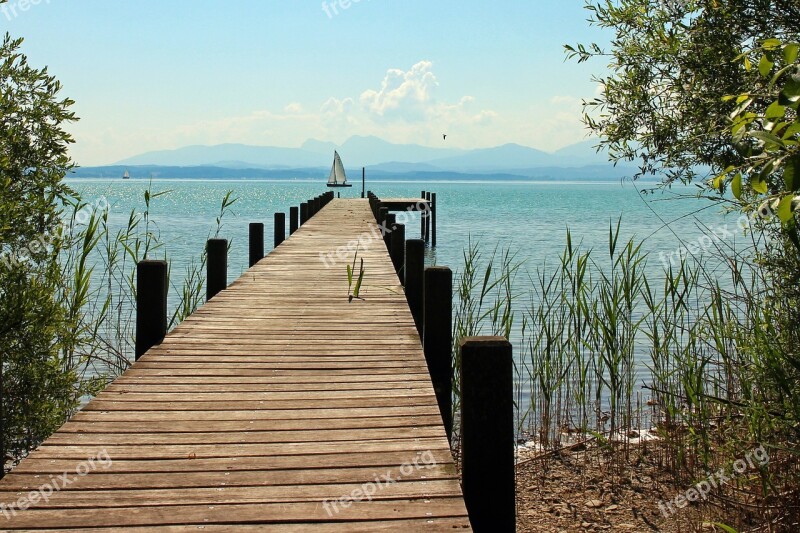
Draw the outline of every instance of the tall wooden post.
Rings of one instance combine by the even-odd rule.
[[[431,193],[426,191],[426,197],[428,209],[426,210],[425,225],[425,237],[424,237],[426,244],[430,242],[430,231],[431,213],[432,215],[431,206]]]
[[[426,243],[425,239],[426,217],[426,212],[427,211],[423,210],[420,217],[421,223],[421,239]],[[421,195],[422,200],[425,200],[426,196],[426,192],[422,190]]]
[[[274,248],[276,248],[283,243],[286,237],[286,226],[285,213],[280,212],[274,214]]]
[[[404,275],[404,282],[406,298],[417,329],[421,339],[423,334],[423,299],[424,277],[424,242],[420,239],[411,239],[406,242],[405,264]]]
[[[452,440],[452,378],[453,374],[452,361],[452,271],[447,267],[430,267],[425,269],[424,278],[424,316],[423,346],[426,359],[441,413],[448,440]]]
[[[137,360],[152,347],[161,343],[167,332],[167,306],[168,284],[167,274],[168,268],[166,261],[148,260],[142,260],[137,265],[136,325],[135,352],[135,360]]]
[[[388,208],[384,207],[379,207],[377,223],[382,227],[380,228],[383,232],[385,226],[385,222],[388,215]]]
[[[385,227],[387,228],[387,232],[384,236],[384,241],[387,249],[391,254],[391,243],[393,228],[396,223],[396,215],[387,211],[386,218],[385,217],[386,222]]]
[[[390,241],[391,243],[391,249],[390,254],[392,261],[401,283],[402,285],[404,282],[404,274],[403,270],[405,265],[405,225],[397,223],[395,223],[393,227]]]
[[[515,477],[514,454],[513,375],[512,346],[504,337],[473,337],[464,339],[461,343],[461,405],[462,485],[467,508],[474,531],[515,532]]]
[[[362,190],[361,197],[362,199],[365,198],[365,167],[362,167]]]
[[[437,242],[436,232],[437,230],[436,226],[437,224],[437,197],[436,193],[432,193],[431,198],[431,246],[435,249]]]
[[[264,257],[264,223],[249,223],[249,265],[251,268]]]
[[[309,218],[309,204],[306,202],[304,202],[300,204],[300,224],[301,226],[305,224],[308,220]]]
[[[290,235],[295,233],[299,227],[298,223],[299,213],[299,209],[295,205],[290,207],[289,221]]]
[[[216,295],[227,287],[227,249],[228,241],[225,239],[209,239],[207,243],[207,300],[211,300]]]

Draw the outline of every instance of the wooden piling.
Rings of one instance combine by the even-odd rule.
[[[431,193],[431,202],[430,206],[431,210],[431,247],[435,248],[437,241],[436,233],[437,217],[437,197],[436,193]]]
[[[430,225],[432,212],[431,209],[431,192],[426,192],[427,207],[425,218],[425,235],[424,239],[426,244],[430,243]]]
[[[168,284],[167,274],[168,268],[166,261],[150,260],[142,260],[137,265],[136,325],[135,342],[135,360],[137,360],[152,347],[161,343],[166,335],[167,331],[167,306]]]
[[[428,267],[424,272],[423,348],[448,439],[452,442],[452,378],[453,374],[452,361],[452,271],[447,267]]]
[[[299,217],[299,209],[295,206],[290,207],[289,222],[290,235],[295,233],[299,227],[298,221]]]
[[[390,256],[401,283],[402,285],[404,282],[405,250],[405,225],[397,223],[395,223],[392,228],[391,239],[390,237],[391,247]]]
[[[385,224],[384,224],[389,213],[388,208],[384,207],[379,207],[378,213],[378,217],[377,221],[379,225],[381,230],[384,231]]]
[[[426,211],[422,210],[420,214],[421,227],[421,231],[420,235],[423,242],[426,242],[425,238],[426,218]],[[426,197],[426,191],[423,190],[421,193],[421,197],[424,201]]]
[[[306,202],[304,202],[300,204],[300,224],[301,226],[305,224],[308,220],[309,218],[309,204]]]
[[[513,376],[512,345],[503,337],[470,337],[461,341],[461,407],[462,485],[467,508],[475,532],[515,532],[515,498]]]
[[[286,226],[285,213],[281,212],[274,214],[274,249],[284,242],[286,235]]]
[[[421,339],[423,332],[423,299],[424,277],[424,242],[420,239],[411,239],[406,242],[404,280],[406,298],[410,309],[418,332]]]
[[[249,266],[252,267],[264,257],[264,223],[249,223]]]
[[[207,243],[207,300],[211,300],[216,295],[227,287],[227,249],[228,241],[225,239],[209,239]]]
[[[393,227],[396,223],[396,215],[387,211],[385,219],[386,223],[385,224],[386,232],[384,235],[384,240],[387,250],[391,253]]]

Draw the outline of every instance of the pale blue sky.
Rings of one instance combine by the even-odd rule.
[[[0,29],[25,38],[24,51],[34,66],[45,66],[64,83],[64,95],[73,98],[81,121],[71,128],[78,142],[71,152],[80,166],[106,164],[143,151],[228,142],[297,147],[310,138],[341,143],[352,135],[377,135],[391,141],[441,146],[441,133],[448,132],[447,146],[467,148],[493,146],[509,142],[551,150],[585,139],[580,119],[580,99],[594,96],[591,74],[602,72],[603,64],[580,65],[564,60],[563,43],[604,41],[607,36],[588,26],[582,0],[547,1],[361,0],[343,10],[346,0],[327,1],[329,16],[319,0],[184,0],[123,2],[104,0],[42,0],[24,10],[26,0],[11,0],[0,15]]]

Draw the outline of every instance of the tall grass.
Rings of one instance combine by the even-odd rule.
[[[171,293],[178,298],[169,319],[170,330],[194,312],[204,301],[206,253],[202,240],[198,240],[198,255],[190,259],[181,276],[173,274],[173,263],[156,221],[152,216],[152,204],[172,191],[167,190],[154,192],[151,183],[143,193],[143,210],[131,209],[124,227],[114,227],[109,218],[109,208],[91,211],[87,220],[79,222],[78,214],[87,209],[87,204],[78,196],[66,208],[70,213],[63,238],[66,242],[61,263],[71,284],[64,292],[68,310],[76,326],[76,334],[66,361],[79,372],[82,380],[94,383],[93,390],[98,390],[129,367],[133,359],[135,343],[136,271],[137,262],[147,259],[162,259],[167,261]],[[224,217],[229,213],[236,200],[229,191],[222,200],[213,231],[208,236],[218,237],[223,227]]]
[[[529,409],[518,413],[520,429],[534,438],[545,463],[554,451],[595,441],[597,453],[583,454],[584,459],[610,474],[610,479],[623,484],[627,466],[645,464],[664,472],[676,490],[686,489],[721,468],[729,471],[734,463],[762,445],[770,454],[769,463],[715,488],[709,498],[718,515],[740,528],[769,522],[768,530],[792,531],[800,515],[800,322],[798,291],[787,296],[785,279],[774,278],[785,273],[766,270],[757,258],[766,243],[756,241],[746,252],[718,249],[716,257],[668,265],[662,272],[648,266],[648,258],[636,240],[620,241],[620,220],[609,226],[607,251],[584,249],[567,229],[565,250],[554,264],[544,263],[527,276],[529,299],[521,298],[521,265],[510,251],[497,248],[484,255],[479,244],[471,241],[463,253],[464,265],[459,272],[454,315],[454,369],[460,369],[459,340],[472,335],[501,335],[516,340],[517,406],[522,405],[522,394],[529,394]],[[459,375],[454,379],[454,421],[458,422]]]
[[[509,248],[494,247],[489,255],[482,253],[480,243],[469,238],[467,249],[463,250],[464,266],[455,272],[456,282],[453,311],[453,347],[452,356],[454,373],[453,386],[453,402],[454,440],[459,434],[458,428],[460,421],[460,375],[461,359],[460,346],[461,340],[467,337],[485,335],[510,337],[514,326],[515,305],[518,295],[514,289],[516,277],[522,265]]]

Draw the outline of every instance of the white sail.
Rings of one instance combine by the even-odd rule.
[[[328,181],[328,185],[342,185],[346,183],[346,177],[344,168],[339,154],[335,151],[334,161],[332,167],[330,175]]]

